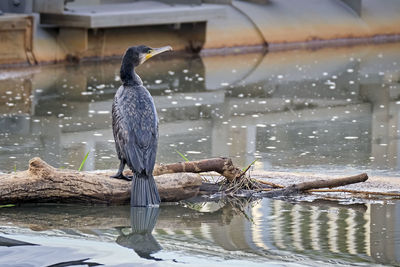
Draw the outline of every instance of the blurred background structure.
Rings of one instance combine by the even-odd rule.
[[[99,59],[120,56],[128,46],[145,43],[150,46],[171,45],[178,51],[197,53],[203,49],[207,50],[232,48],[236,52],[238,47],[274,48],[296,47],[308,45],[344,44],[364,42],[375,42],[400,40],[400,1],[394,0],[377,1],[373,0],[251,0],[244,1],[232,0],[164,0],[157,1],[137,0],[6,0],[0,2],[0,65],[5,64],[31,65],[43,62],[72,61],[93,58]]]

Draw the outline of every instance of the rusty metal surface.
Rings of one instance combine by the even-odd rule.
[[[372,41],[367,38],[380,38],[386,36],[400,36],[400,0],[388,0],[384,2],[373,0],[362,0],[361,5],[361,16],[358,15],[341,1],[297,0],[253,1],[244,1],[232,0],[223,5],[212,5],[221,9],[224,16],[208,16],[207,23],[141,26],[119,26],[112,28],[95,28],[97,29],[44,27],[40,25],[33,26],[34,16],[6,14],[0,17],[0,65],[15,64],[34,64],[38,62],[53,62],[71,59],[78,60],[89,58],[103,58],[121,55],[128,46],[140,44],[146,44],[152,46],[172,45],[175,51],[184,51],[197,52],[201,49],[212,49],[260,46],[267,45],[272,49],[281,46],[292,48],[303,47],[311,43],[318,43],[321,47],[328,45],[330,41],[338,40],[338,45],[348,45],[347,40],[361,40],[360,43]],[[154,4],[151,0],[140,4]]]
[[[32,42],[32,16],[10,14],[6,14],[1,16],[0,17],[0,64],[20,63],[21,64],[28,63],[32,64],[36,62],[35,61],[32,51],[33,47]]]
[[[292,47],[304,46],[306,42],[321,40],[350,40],[356,38],[371,38],[375,36],[394,35],[400,35],[400,1],[394,0],[381,1],[369,0],[363,0],[360,15],[340,1],[296,0],[277,0],[264,4],[258,4],[253,2],[232,0],[232,5],[226,5],[226,18],[209,20],[205,48],[222,48],[226,47],[259,45],[264,43],[273,44],[296,44]],[[341,42],[346,46],[346,42]]]

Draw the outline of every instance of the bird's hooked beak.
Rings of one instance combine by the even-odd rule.
[[[163,47],[157,48],[153,48],[146,53],[142,58],[141,63],[145,62],[145,61],[154,56],[167,51],[171,51],[173,50],[171,46],[165,46]]]

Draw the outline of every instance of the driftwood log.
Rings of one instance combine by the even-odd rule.
[[[305,192],[312,189],[326,188],[330,188],[342,186],[361,182],[365,182],[368,178],[368,175],[365,173],[363,173],[358,175],[347,177],[333,179],[327,180],[318,180],[309,182],[305,182],[289,186],[282,189],[278,189],[262,193],[262,197],[271,197],[286,196],[293,195]]]
[[[33,158],[29,163],[29,170],[4,175],[0,175],[0,204],[31,202],[87,203],[122,204],[129,204],[131,184],[127,181],[108,178],[114,173],[104,172],[81,172],[70,170],[62,170],[54,168],[39,158]],[[226,185],[249,178],[244,177],[242,171],[234,166],[231,160],[227,158],[214,158],[197,161],[177,163],[166,165],[158,165],[153,172],[162,201],[177,201],[196,196],[201,190],[201,194],[210,194],[227,190]],[[312,189],[336,187],[368,180],[367,173],[354,176],[336,179],[322,180],[297,184],[280,189],[273,189],[268,192],[259,193],[258,196],[268,197],[287,196],[297,194]],[[225,177],[228,182],[223,186],[216,184],[203,183],[201,177],[196,173],[216,171]],[[238,190],[236,196],[249,197],[257,191],[251,190]]]
[[[153,175],[155,176],[168,173],[189,172],[194,173],[207,172],[214,171],[224,176],[227,180],[231,182],[238,178],[242,176],[243,172],[239,169],[235,167],[230,158],[225,158],[221,157],[219,158],[214,158],[196,161],[185,162],[181,162],[165,165],[157,165],[154,170]]]
[[[0,204],[30,202],[49,202],[72,203],[93,203],[116,204],[125,204],[129,203],[130,197],[131,182],[110,178],[111,173],[104,172],[100,173],[94,172],[81,172],[70,170],[62,170],[54,168],[39,158],[32,158],[29,163],[29,169],[25,171],[8,174],[0,176]],[[201,178],[198,174],[186,173],[174,173],[176,174],[160,175],[155,178],[162,201],[177,201],[196,196],[202,183]]]

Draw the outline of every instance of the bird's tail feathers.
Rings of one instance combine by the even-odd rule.
[[[131,207],[135,207],[158,206],[161,202],[156,184],[153,175],[139,174],[135,174],[133,178],[131,192]]]

